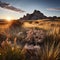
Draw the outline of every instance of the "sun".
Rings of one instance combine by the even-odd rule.
[[[11,17],[7,16],[6,19],[7,21],[11,21],[13,19]]]

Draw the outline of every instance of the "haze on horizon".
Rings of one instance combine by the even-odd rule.
[[[26,13],[32,13],[35,9],[41,11],[43,13],[45,14],[43,15],[50,16],[60,16],[60,0],[0,0],[1,1],[9,4],[13,7],[16,7],[18,11],[18,9],[20,9],[24,11],[27,11],[23,13],[15,11],[14,10],[14,9],[11,10],[10,8],[12,7],[9,8],[8,6],[9,9],[5,8],[1,8],[0,6],[0,19],[4,19],[8,16],[12,18],[13,19],[17,19],[23,16],[24,15],[26,15]],[[16,10],[16,9],[15,8],[15,10]]]

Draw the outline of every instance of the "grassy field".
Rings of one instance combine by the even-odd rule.
[[[0,35],[0,60],[60,60],[60,21],[59,20],[57,21],[44,20],[46,19],[42,20],[35,20],[23,21],[22,24],[19,22],[21,25],[19,27],[14,25],[11,30],[9,27],[8,30],[6,29],[2,31],[0,31],[1,32]]]
[[[60,21],[56,21],[46,20],[37,20],[33,21],[29,21],[27,22],[28,21],[24,22],[23,27],[24,27],[27,28],[25,27],[31,28],[35,28],[33,27],[37,28],[35,27],[42,29],[44,29],[52,33],[56,33],[59,34],[60,32]]]

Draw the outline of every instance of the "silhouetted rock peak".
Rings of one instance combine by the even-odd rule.
[[[38,10],[34,10],[33,14],[37,13],[38,14],[42,13]]]
[[[24,14],[24,17],[19,20],[35,20],[42,19],[46,18],[46,16],[38,10],[33,10],[35,11],[31,14],[27,14],[26,17]]]

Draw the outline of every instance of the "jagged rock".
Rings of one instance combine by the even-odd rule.
[[[47,18],[46,17],[44,14],[37,10],[33,10],[35,11],[31,14],[27,14],[25,17],[25,14],[23,18],[20,18],[20,20],[35,20]]]

